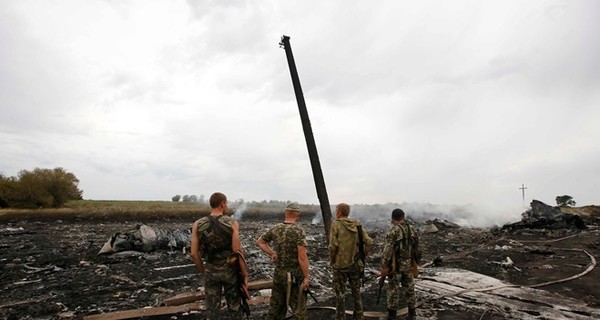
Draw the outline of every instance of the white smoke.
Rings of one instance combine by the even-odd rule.
[[[363,222],[369,224],[387,224],[391,219],[391,212],[398,207],[404,211],[408,220],[418,224],[424,224],[426,221],[435,219],[444,220],[468,227],[488,227],[509,222],[514,215],[517,219],[520,213],[512,214],[495,215],[483,214],[483,210],[472,205],[441,205],[426,203],[410,203],[404,202],[400,204],[396,203],[377,204],[373,205],[355,204],[351,206],[350,216]]]
[[[323,221],[322,214],[321,212],[317,212],[313,218],[311,222],[311,224],[315,225],[318,224],[322,224]]]
[[[243,216],[245,211],[246,211],[248,206],[247,203],[243,202],[240,206],[234,209],[234,218],[239,221],[243,220]]]

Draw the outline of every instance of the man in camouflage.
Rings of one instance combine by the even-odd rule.
[[[389,276],[388,280],[387,297],[388,319],[395,319],[399,303],[401,290],[404,289],[405,298],[408,309],[408,320],[416,319],[416,298],[414,288],[414,280],[412,270],[412,260],[414,259],[416,263],[420,263],[421,253],[419,245],[419,236],[415,229],[405,221],[405,212],[401,209],[394,209],[392,212],[392,224],[386,236],[382,260],[382,265],[381,276]]]
[[[289,203],[285,210],[285,221],[274,226],[259,237],[256,243],[259,248],[270,256],[275,266],[268,319],[275,320],[285,319],[288,307],[291,307],[295,320],[307,320],[306,305],[306,291],[309,287],[309,266],[306,248],[307,244],[305,231],[296,223],[300,214],[300,206],[296,203]],[[270,241],[274,243],[275,251],[269,245]]]
[[[231,263],[234,253],[243,256],[239,235],[239,227],[238,222],[229,216],[223,214],[227,211],[227,198],[223,193],[217,192],[210,196],[211,214],[196,221],[192,226],[191,255],[197,269],[204,274],[206,302],[209,320],[218,319],[217,314],[221,304],[221,299],[223,292],[226,299],[230,318],[237,320],[242,320],[241,300],[237,265]],[[244,268],[238,272],[245,274],[243,286],[247,289],[247,270]]]
[[[346,282],[349,283],[354,302],[353,319],[358,319],[362,320],[364,312],[360,290],[361,284],[361,279],[364,269],[364,259],[368,253],[372,244],[372,240],[357,220],[349,218],[350,206],[344,203],[341,203],[336,206],[336,220],[332,223],[329,243],[330,263],[333,269],[333,288],[336,298],[336,320],[342,320],[346,319],[345,312],[345,294]],[[358,238],[362,236],[363,249],[359,250],[361,240]],[[361,250],[365,256],[360,255]]]

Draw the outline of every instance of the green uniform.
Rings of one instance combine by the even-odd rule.
[[[382,261],[382,267],[389,268],[390,274],[388,279],[387,298],[387,309],[399,310],[400,294],[403,288],[407,306],[410,308],[414,308],[416,304],[416,298],[414,290],[414,281],[412,273],[411,258],[415,259],[417,263],[420,261],[421,254],[419,244],[419,237],[414,227],[403,221],[391,226],[386,236]]]
[[[303,320],[307,319],[306,306],[306,294],[304,291],[300,292],[300,287],[304,278],[298,259],[298,246],[307,246],[305,231],[297,224],[284,222],[276,225],[259,237],[267,243],[273,242],[277,256],[274,272],[272,294],[270,300],[269,319],[274,320],[285,319],[288,306],[286,297],[287,293],[288,279],[287,274],[290,273],[293,284],[290,291],[289,304],[294,314],[294,319],[299,320]]]
[[[204,217],[200,219],[197,226],[202,246],[202,256],[205,263],[205,270],[204,275],[205,285],[206,303],[208,314],[207,319],[218,319],[218,314],[221,304],[221,298],[224,294],[228,307],[231,318],[237,320],[242,319],[242,312],[240,302],[239,285],[237,271],[234,266],[228,265],[227,258],[232,255],[231,243],[232,227],[235,220],[228,216],[222,215],[216,223],[220,223],[222,235],[212,236],[207,239],[204,235],[210,232],[211,221],[209,217]],[[217,231],[214,225],[212,230]]]
[[[363,309],[362,298],[360,293],[361,281],[361,276],[364,266],[363,261],[358,260],[359,246],[358,221],[347,217],[343,217],[335,220],[332,224],[330,233],[329,250],[335,254],[335,261],[333,265],[333,287],[336,298],[336,320],[340,320],[345,319],[345,295],[346,283],[349,283],[353,298],[354,304],[354,319],[363,319]],[[366,247],[372,246],[372,240],[364,229],[362,231],[363,242]]]

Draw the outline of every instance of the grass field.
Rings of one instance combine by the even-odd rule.
[[[166,218],[183,218],[206,215],[210,213],[210,206],[201,204],[186,202],[158,201],[119,201],[97,200],[77,200],[67,202],[63,208],[33,209],[0,209],[0,220],[27,219],[68,219],[72,218],[87,219],[124,219],[155,218],[159,217]]]
[[[188,202],[156,201],[130,201],[96,200],[76,200],[67,202],[64,208],[40,209],[0,209],[0,221],[29,220],[83,219],[96,220],[108,219],[113,220],[141,220],[166,218],[171,219],[188,219],[204,216],[210,214],[210,208],[208,204],[203,204]],[[271,220],[283,219],[283,207],[257,203],[245,204],[241,215],[244,219]],[[319,210],[317,205],[301,205],[302,219],[312,219]],[[235,213],[239,208],[232,207],[228,211],[229,215]]]

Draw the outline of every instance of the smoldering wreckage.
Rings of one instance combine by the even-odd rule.
[[[139,224],[104,221],[79,220],[70,221],[3,221],[0,230],[0,287],[2,294],[0,317],[4,319],[204,319],[202,276],[197,273],[189,257],[190,228],[192,221],[183,220],[145,221]],[[420,229],[424,256],[415,286],[418,302],[417,317],[426,319],[600,319],[600,272],[596,267],[596,258],[600,252],[600,207],[556,208],[534,200],[520,221],[489,229],[463,227],[446,220],[412,215],[412,222]],[[300,222],[307,232],[312,290],[316,299],[308,302],[310,319],[330,319],[334,314],[334,301],[326,242],[322,225],[314,224],[307,218]],[[248,265],[251,294],[251,319],[263,319],[267,314],[272,271],[272,262],[253,245],[257,237],[277,221],[256,221],[241,219],[240,232]],[[376,304],[378,291],[377,278],[383,241],[387,228],[385,221],[362,221],[375,244],[367,260],[363,296],[366,318],[383,318],[387,315],[384,297]],[[346,298],[347,310],[352,310],[351,298]],[[406,313],[406,309],[400,309],[400,318]]]

